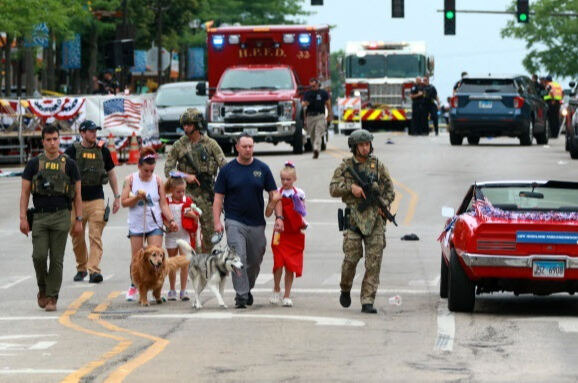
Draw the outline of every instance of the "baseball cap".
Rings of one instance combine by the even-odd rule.
[[[86,120],[82,122],[79,127],[79,131],[94,130],[101,130],[101,127],[97,126],[93,121],[90,120]]]

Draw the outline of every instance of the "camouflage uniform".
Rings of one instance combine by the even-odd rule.
[[[386,244],[385,237],[385,220],[378,212],[377,206],[370,206],[361,213],[358,209],[358,205],[364,199],[355,197],[351,191],[351,186],[356,183],[353,177],[347,169],[348,165],[359,173],[374,174],[377,178],[381,194],[389,206],[393,200],[395,195],[392,181],[386,168],[376,157],[370,155],[364,163],[359,162],[353,157],[345,159],[335,171],[330,184],[330,194],[334,197],[341,197],[343,202],[350,208],[349,229],[344,231],[343,249],[345,256],[342,266],[341,281],[340,285],[343,292],[351,291],[357,265],[363,254],[362,242],[365,247],[365,273],[361,288],[361,304],[373,304],[379,284],[379,277],[383,252]]]
[[[168,178],[171,171],[175,169],[190,174],[195,174],[201,183],[201,187],[195,182],[187,184],[187,195],[191,197],[202,212],[200,219],[202,239],[202,247],[204,252],[210,252],[213,246],[210,240],[214,230],[213,221],[212,208],[214,192],[214,184],[217,171],[226,164],[226,159],[222,150],[214,139],[203,135],[197,143],[193,143],[186,134],[174,143],[168,155],[165,165],[165,174]],[[186,157],[186,153],[190,153],[193,160],[193,164],[199,173],[198,175],[189,164]],[[210,179],[210,185],[203,185],[202,177]]]

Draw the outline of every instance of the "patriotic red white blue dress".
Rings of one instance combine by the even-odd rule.
[[[302,190],[294,187],[293,190],[279,190],[282,195],[281,201],[283,206],[284,226],[284,231],[280,233],[280,240],[278,245],[275,245],[272,240],[272,249],[274,257],[273,273],[274,271],[284,266],[287,270],[295,273],[297,278],[302,275],[303,263],[303,256],[305,245],[305,236],[301,229],[304,227],[304,221],[302,215],[295,210],[293,198],[295,192],[300,199],[304,199],[304,194]]]

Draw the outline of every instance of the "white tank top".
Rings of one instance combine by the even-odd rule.
[[[157,180],[157,176],[153,174],[150,181],[144,182],[140,179],[138,171],[132,174],[132,183],[131,192],[136,195],[139,190],[144,190],[147,196],[147,201],[141,200],[132,207],[129,208],[128,221],[129,231],[133,233],[147,233],[157,229],[162,228],[162,220],[160,204],[159,186]],[[156,217],[156,224],[153,219],[152,214]],[[146,204],[146,216],[145,213],[145,202]]]

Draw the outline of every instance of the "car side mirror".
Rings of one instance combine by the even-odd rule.
[[[197,83],[196,88],[196,94],[199,96],[206,96],[207,92],[207,89],[206,84],[204,81],[202,82]]]
[[[451,218],[455,216],[455,212],[454,208],[446,206],[443,206],[441,211],[441,215],[446,218]]]

